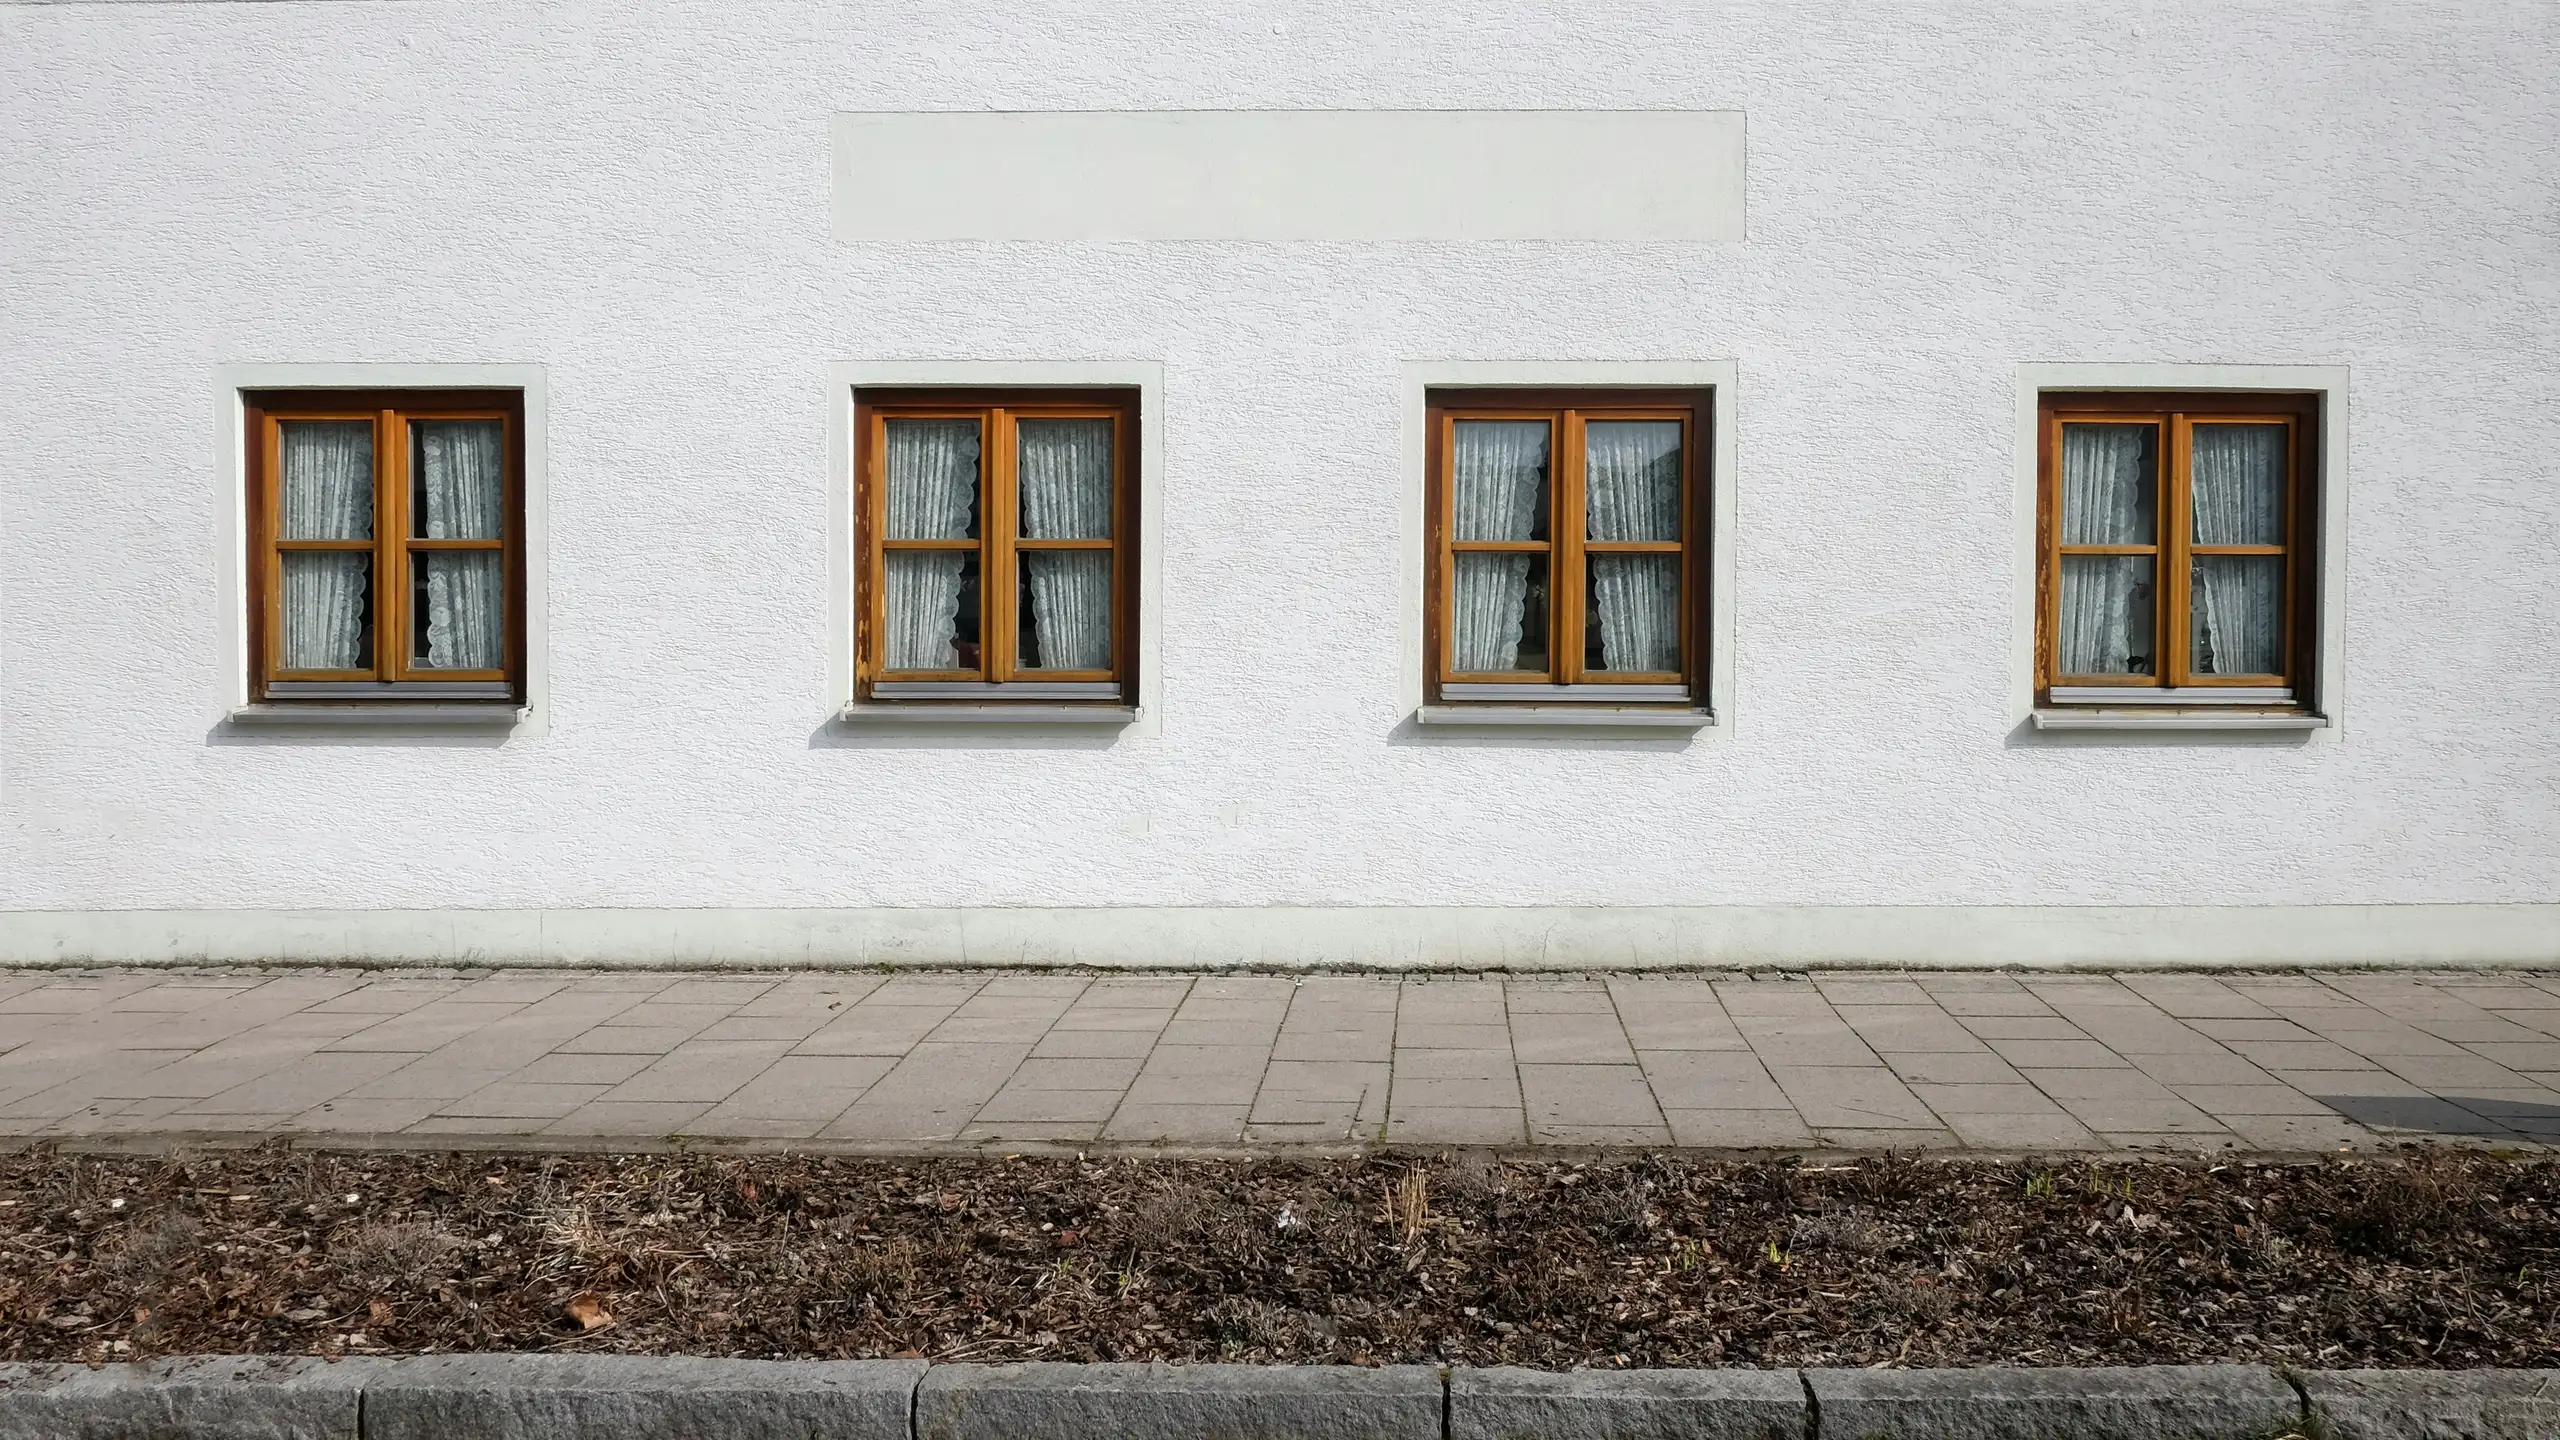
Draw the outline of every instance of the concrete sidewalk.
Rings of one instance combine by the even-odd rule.
[[[2515,974],[2101,975],[1954,973],[1736,977],[1103,976],[1009,973],[725,975],[515,971],[490,974],[115,971],[22,973],[0,978],[0,1134],[25,1137],[281,1135],[404,1143],[760,1142],[886,1151],[1029,1145],[1324,1146],[1432,1144],[1648,1146],[2314,1151],[2440,1136],[2514,1145],[2560,1142],[2560,976]]]

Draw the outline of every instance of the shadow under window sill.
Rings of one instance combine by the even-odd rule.
[[[230,725],[243,728],[343,727],[489,730],[512,728],[524,722],[529,711],[520,705],[421,703],[378,704],[262,703],[235,707],[226,717]]]

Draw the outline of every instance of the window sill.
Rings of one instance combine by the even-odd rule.
[[[2281,731],[2304,732],[2328,727],[2324,716],[2300,712],[2267,712],[2253,713],[2104,709],[2038,709],[2033,712],[2033,724],[2040,730],[2167,731]]]
[[[269,704],[235,707],[227,717],[232,725],[250,727],[344,726],[414,728],[460,728],[483,729],[511,728],[523,722],[528,712],[522,707],[478,704],[375,704],[371,705]]]
[[[1713,713],[1701,710],[1602,706],[1587,704],[1561,705],[1424,705],[1415,712],[1415,722],[1424,726],[1569,729],[1661,732],[1694,732],[1714,725]]]
[[[837,715],[839,723],[857,726],[1088,727],[1123,727],[1140,719],[1141,709],[1131,706],[1009,704],[856,704],[846,705]]]

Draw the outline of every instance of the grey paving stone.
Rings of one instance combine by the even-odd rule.
[[[2273,1370],[2255,1366],[2165,1366],[2115,1369],[1814,1370],[1802,1371],[1818,1412],[1821,1440],[2272,1440],[2300,1418],[2300,1398]]]
[[[366,1379],[363,1397],[364,1440],[568,1440],[572,1437],[611,1436],[615,1440],[907,1440],[911,1399],[927,1367],[914,1361],[777,1362],[723,1359],[520,1355],[436,1356],[381,1363]]]
[[[915,1392],[914,1440],[1284,1440],[1438,1440],[1442,1433],[1443,1385],[1435,1367],[1268,1367],[1213,1365],[935,1365]]]
[[[367,1361],[328,1362],[296,1357],[199,1357],[92,1368],[68,1364],[0,1365],[0,1440],[165,1440],[169,1437],[219,1437],[223,1440],[357,1440],[360,1410],[359,1386],[374,1369]]]
[[[2298,1376],[2329,1440],[2547,1440],[2560,1433],[2560,1369],[2491,1371],[2311,1371]]]
[[[1448,1434],[1451,1440],[1800,1440],[1807,1434],[1808,1406],[1803,1383],[1793,1370],[1683,1370],[1551,1373],[1505,1367],[1452,1370],[1449,1379]]]

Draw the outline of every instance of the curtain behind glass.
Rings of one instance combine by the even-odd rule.
[[[1549,427],[1541,421],[1460,421],[1453,423],[1453,539],[1530,541],[1545,538]],[[1457,556],[1454,568],[1453,661],[1458,672],[1504,672],[1518,668],[1533,555],[1476,553]]]
[[[505,510],[504,427],[496,420],[413,421],[412,531],[420,539],[503,539]],[[429,669],[499,669],[505,665],[505,568],[500,550],[412,552],[424,601],[414,662]]]
[[[1102,539],[1111,536],[1113,422],[1106,418],[1024,419],[1017,422],[1017,492],[1021,539]],[[1111,554],[1106,551],[1032,551],[1023,552],[1030,612],[1024,659],[1043,669],[1106,669],[1111,664]]]
[[[884,422],[885,536],[892,539],[958,539],[974,535],[980,441],[977,420],[891,420]],[[965,554],[957,551],[889,551],[884,557],[884,668],[891,670],[944,670],[958,668],[956,635]]]
[[[1592,421],[1584,426],[1586,534],[1591,541],[1678,541],[1681,537],[1681,426],[1676,422]],[[1599,637],[1599,670],[1621,672],[1665,672],[1678,670],[1680,567],[1677,555],[1589,555],[1591,612]]]
[[[374,461],[371,421],[293,421],[280,423],[279,536],[286,539],[365,540],[373,537]],[[366,551],[298,551],[281,554],[281,668],[300,670],[370,669],[369,624],[372,555]]]
[[[2191,428],[2192,539],[2196,545],[2280,545],[2286,543],[2284,511],[2287,430],[2280,424],[2198,424]],[[2196,556],[2192,560],[2190,662],[2195,673],[2220,675],[2273,674],[2281,671],[2283,556]]]
[[[2152,425],[2068,424],[2062,426],[2060,469],[2061,539],[2064,544],[2154,544],[2158,429]],[[2060,560],[2058,666],[2065,675],[2153,674],[2154,559],[2149,556],[2064,555]]]

